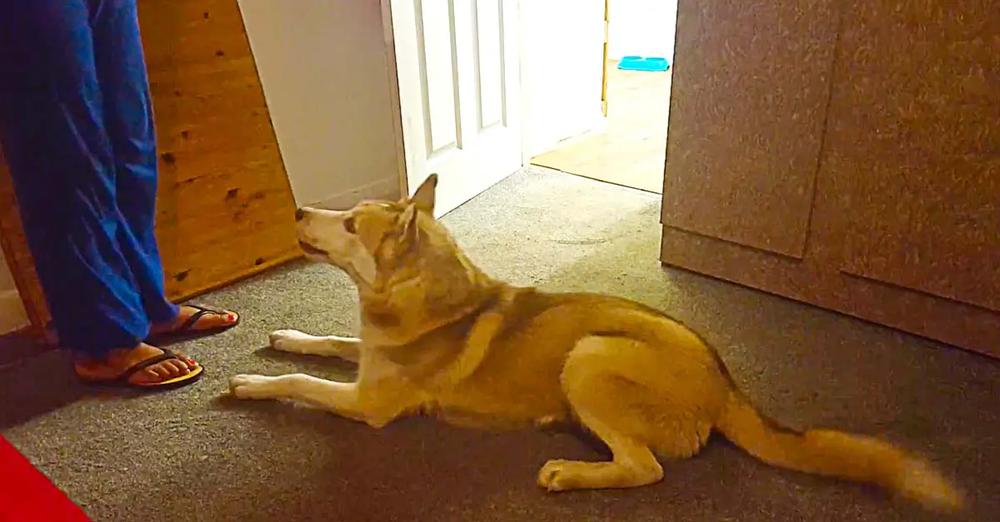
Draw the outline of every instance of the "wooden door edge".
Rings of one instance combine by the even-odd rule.
[[[0,243],[7,266],[13,280],[15,288],[23,305],[29,322],[28,326],[21,329],[33,329],[37,327],[44,321],[39,310],[39,304],[44,308],[44,303],[36,303],[28,287],[26,269],[16,258],[13,252],[13,249],[6,235],[0,233]],[[6,227],[7,223],[0,223],[0,228]]]
[[[23,231],[23,225],[18,216],[16,197],[13,193],[13,186],[6,186],[11,195],[11,208],[0,209],[0,247],[15,286],[29,321],[28,330],[37,333],[43,332],[48,316],[47,311],[48,307],[40,288],[37,287],[37,277],[34,271],[33,261],[27,264],[20,262],[25,258],[32,259],[30,251],[23,252],[24,256],[18,256],[10,237],[4,231]],[[0,148],[0,176],[5,177],[0,182],[6,185],[12,183],[12,179],[6,163],[2,148]]]
[[[607,86],[608,78],[608,66],[609,30],[609,0],[605,0],[604,5],[604,35],[603,50],[602,73],[601,100],[601,110],[604,117],[608,116]]]
[[[409,197],[409,187],[405,157],[405,146],[403,132],[401,103],[399,93],[398,68],[397,64],[391,10],[391,0],[380,0],[381,18],[384,45],[387,65],[386,69],[387,79],[389,85],[390,111],[394,135],[394,143],[396,155],[396,164],[401,198]]]

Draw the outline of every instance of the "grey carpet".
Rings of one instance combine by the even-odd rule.
[[[241,372],[280,373],[300,370],[337,379],[351,378],[351,366],[333,361],[280,355],[264,348],[268,331],[291,326],[315,333],[351,333],[356,325],[355,293],[345,277],[325,266],[296,264],[206,296],[203,301],[240,310],[246,319],[237,330],[180,346],[204,362],[210,372],[194,387],[158,395],[96,393],[72,379],[65,354],[49,352],[0,367],[0,430],[96,520],[134,521],[225,520],[675,520],[935,520],[910,504],[892,501],[876,489],[775,469],[759,463],[718,437],[696,458],[666,464],[663,484],[633,490],[545,495],[533,485],[537,469],[548,457],[596,458],[595,450],[572,436],[526,432],[493,434],[455,429],[428,419],[407,419],[378,431],[310,409],[275,403],[238,403],[224,398],[227,376]],[[468,253],[489,272],[514,283],[556,290],[590,290],[627,296],[667,311],[704,334],[718,349],[738,381],[765,412],[793,426],[831,426],[879,435],[927,454],[968,490],[972,508],[955,520],[987,520],[1000,509],[1000,365],[991,360],[863,322],[693,274],[662,268],[658,263],[658,196],[531,168],[511,178],[449,215],[445,220]]]

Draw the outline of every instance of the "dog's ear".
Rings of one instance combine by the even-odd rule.
[[[415,244],[419,237],[419,233],[417,221],[420,210],[415,202],[410,202],[400,215],[397,221],[397,226],[399,231],[399,242],[401,246],[408,247]]]
[[[397,226],[400,231],[400,244],[406,248],[416,244],[419,237],[419,232],[417,220],[420,212],[424,212],[433,215],[437,182],[438,178],[437,174],[431,174],[418,188],[412,197],[405,201],[405,208],[398,218]]]
[[[416,206],[418,210],[424,211],[430,214],[433,214],[435,203],[436,189],[438,178],[438,174],[431,174],[418,188],[410,199],[410,203]]]

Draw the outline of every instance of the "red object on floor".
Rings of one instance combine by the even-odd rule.
[[[85,513],[57,488],[6,440],[0,435],[0,522],[91,522]]]

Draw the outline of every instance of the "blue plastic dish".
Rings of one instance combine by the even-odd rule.
[[[669,64],[666,58],[658,57],[623,56],[619,62],[618,69],[622,70],[645,71],[665,71],[669,69]]]

